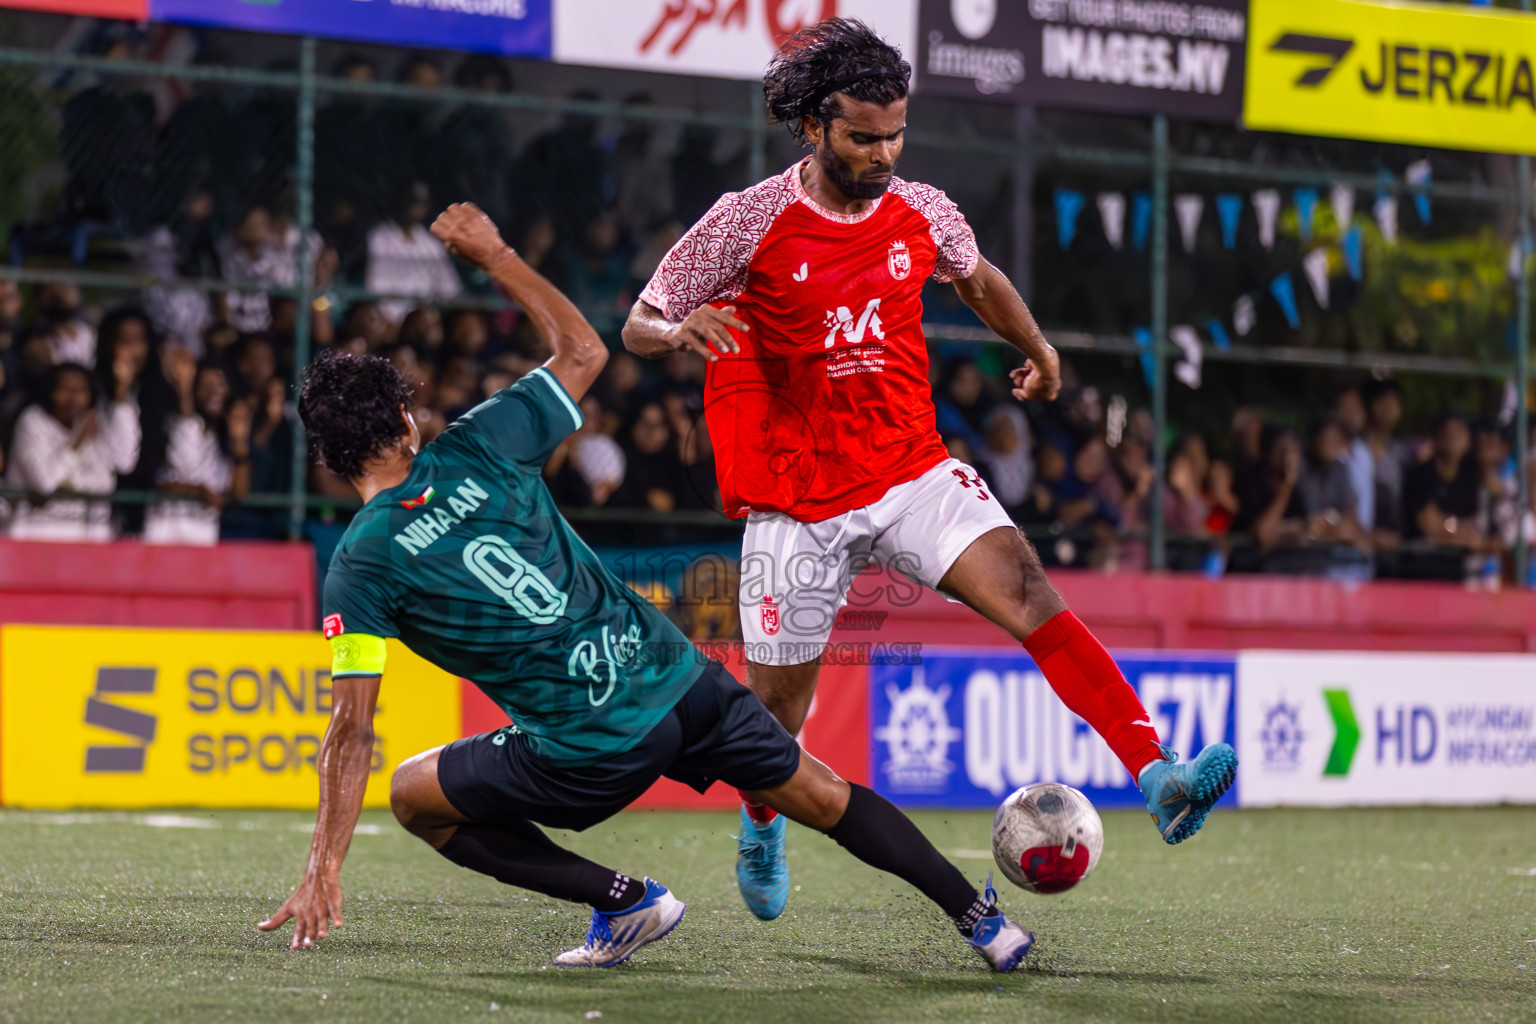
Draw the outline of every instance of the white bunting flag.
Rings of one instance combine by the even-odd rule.
[[[1252,330],[1256,322],[1256,307],[1252,295],[1245,295],[1240,297],[1234,305],[1233,314],[1233,325],[1236,332],[1239,336],[1247,336]]]
[[[1203,215],[1204,199],[1200,194],[1181,194],[1175,197],[1175,208],[1183,246],[1185,252],[1192,252],[1195,248],[1199,226]]]
[[[1184,359],[1174,367],[1174,376],[1193,390],[1201,386],[1201,375],[1203,356],[1199,336],[1194,327],[1187,325],[1179,325],[1171,328],[1169,332],[1170,341],[1182,351]]]
[[[1508,261],[1508,275],[1512,281],[1518,281],[1521,276],[1525,262],[1524,249],[1521,238],[1516,238],[1511,245]]]
[[[1281,200],[1279,191],[1272,189],[1255,191],[1251,197],[1258,223],[1260,242],[1267,251],[1275,247],[1276,229]]]
[[[1126,209],[1126,201],[1123,193],[1107,192],[1098,194],[1097,203],[1105,236],[1112,248],[1118,251],[1123,247]]]
[[[1355,192],[1352,187],[1342,184],[1334,184],[1330,191],[1330,202],[1339,233],[1347,231],[1352,221],[1355,207]]]
[[[1398,202],[1396,196],[1391,194],[1382,194],[1376,199],[1373,210],[1375,220],[1383,236],[1388,243],[1395,244],[1398,237]]]
[[[1322,248],[1311,250],[1304,259],[1304,271],[1319,307],[1326,309],[1329,305],[1328,263],[1328,252]]]

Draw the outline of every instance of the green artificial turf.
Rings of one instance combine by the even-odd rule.
[[[859,864],[826,838],[792,826],[788,848],[796,889],[783,919],[763,924],[747,915],[734,889],[734,815],[632,812],[568,841],[585,854],[631,873],[656,875],[689,905],[686,919],[673,935],[614,971],[547,968],[551,954],[580,942],[587,922],[582,909],[504,887],[449,864],[378,812],[366,815],[343,874],[347,925],[314,951],[289,952],[286,935],[260,935],[253,926],[286,899],[304,867],[309,815],[272,812],[171,812],[166,815],[0,813],[0,1019],[50,1021],[216,1020],[433,1021],[775,1022],[824,1021],[1345,1021],[1536,1020],[1536,811],[1505,809],[1222,812],[1194,840],[1174,849],[1161,844],[1142,813],[1106,814],[1106,853],[1095,874],[1072,893],[1037,898],[1003,887],[1003,904],[1038,934],[1037,950],[1013,976],[991,975],[936,910],[902,884]],[[922,813],[918,824],[972,877],[986,876],[989,815]]]

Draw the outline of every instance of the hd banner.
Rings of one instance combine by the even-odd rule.
[[[403,46],[467,50],[522,57],[548,58],[551,49],[551,0],[149,0],[152,20],[294,35],[312,35]]]
[[[142,21],[147,18],[147,0],[0,0],[0,7],[32,11]]]
[[[1037,106],[1235,122],[1241,114],[1248,0],[1203,0],[1193,3],[1158,0],[921,0],[918,59],[914,61],[924,91],[964,98],[987,98]]]
[[[1252,5],[1244,123],[1251,128],[1489,152],[1536,154],[1536,15],[1459,5],[1364,3],[1347,0],[1255,0]]]
[[[1238,658],[1238,794],[1242,806],[1536,803],[1536,660],[1528,656],[1258,652],[1244,652]]]
[[[332,694],[330,646],[319,633],[221,632],[26,626],[9,625],[0,630],[0,796],[7,807],[238,807],[313,808],[318,797],[317,754],[330,717]],[[387,807],[390,773],[406,757],[460,736],[460,684],[390,640],[389,663],[374,721],[375,739],[365,806]]]
[[[1141,807],[1143,800],[1131,777],[1101,738],[1060,702],[1041,673],[1023,652],[924,649],[921,656],[902,663],[870,666],[871,786],[894,802],[907,807],[994,808],[1012,789],[1042,780],[1062,782],[1082,790],[1097,807]],[[1234,742],[1234,658],[1197,655],[1122,655],[1116,660],[1141,698],[1162,741],[1189,758],[1214,742]]]
[[[860,19],[912,58],[918,0],[621,0],[556,0],[553,51],[555,60],[564,63],[749,80],[760,79],[772,53],[783,40],[802,27],[835,16]]]

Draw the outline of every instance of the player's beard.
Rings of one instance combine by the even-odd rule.
[[[888,168],[876,174],[860,178],[855,176],[849,163],[837,155],[825,141],[815,149],[816,160],[826,175],[849,200],[878,200],[888,189],[894,169]]]

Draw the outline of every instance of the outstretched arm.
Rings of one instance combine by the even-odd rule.
[[[316,763],[320,779],[320,797],[317,823],[304,880],[291,898],[271,918],[258,924],[259,930],[273,931],[292,918],[295,926],[290,949],[306,948],[326,937],[331,924],[343,926],[339,873],[359,816],[369,776],[374,744],[373,719],[382,677],[375,675],[333,679],[331,718]]]
[[[1054,348],[1048,343],[1022,299],[1007,277],[994,265],[982,257],[973,275],[955,279],[954,284],[959,296],[993,332],[1027,356],[1025,366],[1010,373],[1014,384],[1013,395],[1019,399],[1053,400],[1060,390],[1059,358]]]
[[[571,302],[506,244],[489,218],[473,204],[463,203],[451,206],[432,224],[432,232],[452,254],[482,269],[517,301],[554,353],[544,366],[557,378],[573,400],[579,402],[604,368],[609,354],[600,337]]]

